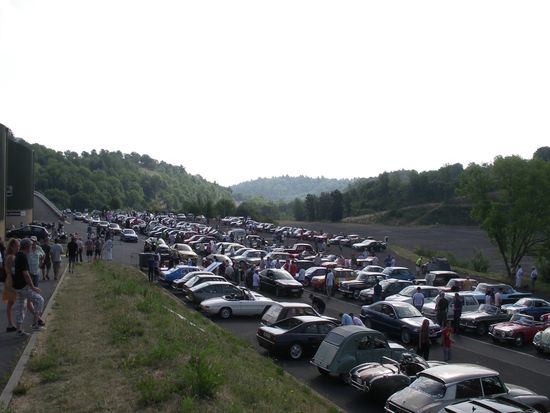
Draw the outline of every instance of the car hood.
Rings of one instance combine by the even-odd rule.
[[[511,398],[514,398],[520,396],[532,395],[535,394],[535,393],[528,389],[518,385],[506,383],[506,387],[508,388],[509,392],[507,396]]]
[[[366,295],[374,295],[374,290],[373,288],[369,288],[367,289],[363,289],[361,292],[361,294]]]
[[[495,330],[507,331],[524,330],[522,329],[530,328],[529,326],[525,326],[523,325],[511,322],[501,322],[494,326]]]
[[[386,297],[386,301],[390,301],[407,302],[412,302],[412,298],[410,297],[398,294],[396,294]]]
[[[355,375],[361,378],[366,381],[369,381],[376,377],[383,376],[393,375],[399,372],[398,366],[391,364],[385,364],[375,363],[365,363],[357,366],[350,371],[350,375]]]
[[[275,280],[276,284],[283,286],[300,287],[302,287],[302,284],[299,282],[295,280]]]
[[[409,387],[408,387],[394,394],[388,399],[388,403],[390,402],[394,403],[408,411],[419,413],[434,412],[438,411],[451,402],[452,401],[445,401],[441,399],[436,400],[424,393],[418,391]]]
[[[462,314],[461,317],[462,320],[475,320],[489,318],[495,317],[496,316],[485,312],[479,312],[475,311],[473,312],[467,312]]]
[[[424,320],[428,319],[424,317],[412,317],[410,318],[404,318],[400,319],[402,322],[414,328],[420,328]],[[430,326],[430,329],[434,325],[432,321],[430,320],[429,328]]]

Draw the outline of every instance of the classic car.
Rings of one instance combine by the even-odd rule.
[[[316,276],[322,276],[326,275],[327,271],[327,268],[323,266],[313,266],[307,269],[306,269],[304,282],[304,286],[309,286],[311,279]]]
[[[474,398],[464,401],[455,403],[448,406],[441,410],[440,413],[470,413],[474,412],[479,413],[538,413],[539,411],[535,408],[503,396],[498,396],[494,398],[489,397],[481,398]]]
[[[262,314],[270,308],[274,301],[269,298],[243,287],[238,288],[242,291],[238,294],[225,295],[221,297],[208,299],[201,302],[201,310],[210,315],[218,315],[224,319],[229,319],[232,315],[239,316],[257,316]]]
[[[414,282],[415,280],[415,275],[406,267],[386,267],[382,273],[387,279],[396,279]]]
[[[352,244],[352,248],[356,250],[361,251],[378,252],[385,251],[387,247],[385,242],[375,240],[371,239],[367,239],[361,242]]]
[[[382,362],[374,362],[364,363],[357,366],[350,370],[350,384],[354,387],[363,392],[368,393],[384,400],[392,394],[406,387],[416,379],[417,375],[420,371],[446,363],[438,361],[426,361],[421,356],[411,353],[403,353],[400,361],[384,357]]]
[[[431,271],[426,275],[424,280],[417,280],[417,284],[422,284],[441,287],[446,286],[451,279],[459,278],[459,276],[456,272],[450,271]]]
[[[550,326],[550,320],[538,322],[535,321],[533,316],[532,316],[517,313],[512,315],[510,321],[494,324],[489,327],[489,332],[494,342],[512,342],[517,347],[521,347],[525,343],[531,343],[536,333],[545,329]]]
[[[120,233],[120,241],[127,242],[138,242],[138,236],[134,230],[132,229],[123,229]]]
[[[394,301],[403,302],[407,303],[412,304],[412,296],[416,293],[418,288],[420,288],[421,292],[424,296],[425,303],[432,301],[437,297],[441,290],[437,287],[428,286],[422,285],[415,285],[403,288],[399,293],[386,297],[386,301]]]
[[[458,292],[459,296],[462,298],[463,304],[462,310],[462,314],[473,311],[477,311],[479,307],[480,303],[477,301],[472,292]],[[436,306],[438,299],[436,298],[435,300],[424,304],[422,309],[422,313],[427,317],[435,321],[437,317]],[[454,299],[455,293],[445,293],[445,296],[449,303],[447,315],[447,320],[452,320],[454,315],[454,305],[453,301]]]
[[[469,291],[475,290],[478,284],[477,280],[469,278],[470,279],[464,278],[454,278],[449,280],[447,284],[442,289],[447,292]],[[465,282],[466,284],[468,279],[472,288],[465,290]]]
[[[285,247],[284,252],[288,253],[291,257],[296,257],[304,253],[305,252],[309,254],[309,255],[314,254],[315,254],[315,250],[314,249],[310,244],[306,243],[296,243],[290,248],[286,248]]]
[[[465,331],[474,332],[480,336],[485,335],[488,331],[491,324],[499,323],[504,321],[508,321],[511,317],[511,315],[505,311],[495,306],[486,304],[481,304],[477,310],[462,314],[460,321],[460,329]]]
[[[437,324],[422,315],[412,304],[397,302],[382,301],[362,307],[360,317],[366,327],[376,329],[387,334],[399,337],[404,344],[409,344],[414,341],[417,341],[421,326],[425,319],[429,321],[429,335],[431,339],[435,339],[441,335],[441,327]]]
[[[266,251],[253,249],[249,249],[245,251],[240,255],[236,255],[231,258],[233,262],[240,265],[244,264],[249,265],[258,265],[263,257],[265,257],[267,253]]]
[[[550,404],[548,398],[537,394],[523,387],[503,383],[498,372],[484,367],[472,364],[448,364],[429,368],[419,373],[417,379],[412,384],[389,397],[385,405],[385,411],[389,413],[402,413],[406,412],[425,413],[436,413],[450,404],[474,398],[504,396],[536,408],[546,412]]]
[[[241,290],[236,286],[226,281],[208,281],[191,288],[186,294],[185,299],[191,303],[198,305],[203,301],[211,298],[234,294],[240,294]]]
[[[282,251],[274,251],[270,252],[264,257],[266,261],[275,261],[280,263],[284,263],[290,259],[291,258],[290,254],[287,253]]]
[[[347,297],[352,297],[358,300],[360,295],[361,290],[374,286],[376,280],[381,281],[383,280],[383,276],[378,272],[370,272],[362,271],[358,273],[356,278],[352,280],[343,281],[340,283],[338,291]]]
[[[181,243],[177,243],[172,245],[172,249],[177,253],[179,257],[182,262],[187,262],[189,258],[196,260],[198,256],[197,254],[189,245]]]
[[[537,332],[533,339],[533,344],[538,352],[543,353],[550,353],[550,326],[545,329],[545,330]]]
[[[525,293],[519,292],[515,290],[510,286],[506,284],[498,283],[479,283],[474,291],[475,297],[479,303],[484,303],[487,291],[491,290],[496,293],[497,291],[501,292],[502,304],[512,303],[516,301],[521,298],[529,297],[533,294],[529,293]]]
[[[292,277],[292,275],[283,269],[272,269],[270,268],[262,270],[259,274],[260,278],[260,289],[269,289],[274,291],[276,296],[279,296],[283,294],[290,294],[300,296],[303,294],[303,285]]]
[[[550,303],[546,300],[535,298],[523,298],[512,304],[501,305],[501,308],[506,311],[510,314],[519,313],[523,314],[532,315],[535,320],[540,320],[541,316],[545,314],[550,313]]]
[[[202,270],[198,270],[200,271],[194,271],[190,272],[175,280],[171,283],[171,287],[176,290],[183,290],[183,286],[190,280],[196,276],[201,275],[219,276],[210,271]],[[224,277],[223,281],[227,281]]]
[[[368,362],[382,362],[385,356],[395,360],[401,360],[401,354],[408,351],[402,345],[387,340],[385,336],[381,332],[361,326],[354,325],[338,326],[330,332],[323,341],[311,361],[312,364],[317,367],[319,372],[323,375],[333,374],[339,376],[345,380],[349,380],[349,373],[352,368],[360,364]]]
[[[396,279],[386,279],[379,282],[382,289],[381,300],[384,300],[387,296],[399,293],[402,289],[413,284],[411,281],[400,280]],[[373,287],[371,287],[360,291],[359,298],[362,301],[366,303],[372,303],[374,300],[374,291]]]
[[[183,293],[186,294],[192,288],[201,284],[205,282],[212,281],[229,281],[225,277],[213,274],[199,274],[192,277],[185,282],[181,287]]]
[[[263,247],[264,243],[264,239],[257,235],[247,235],[245,238],[245,243],[249,245],[250,247],[255,248],[259,248]]]
[[[337,324],[326,319],[314,316],[294,316],[280,321],[270,326],[260,326],[256,335],[259,345],[265,348],[270,352],[286,353],[294,360],[301,358],[305,352],[313,351],[317,349],[325,337]]]
[[[190,272],[202,270],[200,267],[185,265],[179,265],[167,270],[160,271],[159,278],[160,280],[170,284],[174,281],[181,278],[185,275]]]
[[[327,240],[327,245],[340,245],[342,240],[346,239],[346,237],[342,235],[338,235],[340,236],[336,236]]]
[[[217,262],[224,263],[226,267],[229,265],[233,265],[232,259],[227,256],[222,254],[214,253],[216,254],[211,254],[207,256],[206,255],[206,260],[209,260],[213,262]]]
[[[356,271],[348,268],[337,268],[332,269],[334,277],[334,287],[337,288],[339,287],[341,282],[346,281],[353,280],[356,276]],[[315,291],[324,290],[326,281],[326,275],[320,275],[312,277],[309,284]]]
[[[109,223],[108,228],[108,230],[112,232],[115,235],[119,235],[121,231],[119,224],[115,223]]]
[[[11,238],[24,238],[34,236],[36,236],[39,241],[49,238],[50,235],[47,229],[42,226],[36,225],[28,225],[7,231],[6,235],[6,239]]]
[[[338,320],[334,318],[321,315],[309,304],[298,302],[274,302],[271,306],[262,316],[260,323],[264,325],[271,325],[284,319],[296,316],[301,316],[303,315],[320,317],[339,324]]]

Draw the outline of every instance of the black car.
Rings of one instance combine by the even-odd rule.
[[[486,304],[481,304],[477,311],[464,312],[460,319],[460,329],[463,330],[473,332],[481,336],[487,333],[490,325],[510,320],[512,314],[510,314],[505,310],[501,309],[498,307]]]
[[[338,325],[334,322],[323,318],[314,316],[297,316],[282,320],[270,326],[260,326],[256,335],[259,345],[265,348],[270,352],[287,354],[294,360],[301,358],[305,352],[312,352],[316,350],[329,332]]]
[[[49,233],[46,228],[36,225],[27,225],[25,226],[11,230],[6,233],[6,238],[28,238],[32,236],[36,236],[38,240],[43,240],[49,237]]]
[[[376,280],[381,281],[384,279],[383,275],[379,273],[367,272],[360,272],[354,280],[344,281],[341,282],[338,291],[347,297],[352,297],[359,300],[361,290],[375,286]]]
[[[411,281],[402,280],[394,279],[381,280],[380,285],[382,288],[381,300],[383,300],[387,297],[398,293],[404,288],[413,284]],[[364,302],[368,303],[372,303],[374,300],[374,288],[366,288],[368,289],[361,290],[359,295],[359,299]]]
[[[288,294],[299,296],[303,295],[303,287],[301,283],[296,280],[286,271],[282,269],[264,269],[259,273],[260,277],[260,289],[264,289],[273,290],[277,296]]]

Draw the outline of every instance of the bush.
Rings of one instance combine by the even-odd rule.
[[[488,271],[489,266],[489,262],[484,256],[481,250],[475,249],[474,250],[474,254],[471,260],[471,264],[473,269],[478,272],[485,273]]]
[[[198,356],[192,356],[190,360],[186,366],[184,374],[185,380],[189,387],[191,393],[191,397],[198,397],[199,399],[210,398],[214,396],[217,389],[222,383],[221,375],[217,373],[211,364],[205,361],[205,357],[203,353],[200,352]]]

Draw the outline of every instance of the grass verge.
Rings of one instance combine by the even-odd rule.
[[[255,352],[242,340],[219,328],[208,320],[167,297],[157,288],[150,286],[136,270],[111,263],[101,263],[93,265],[83,265],[67,277],[56,299],[57,307],[49,318],[47,331],[41,333],[35,350],[21,380],[23,390],[15,396],[9,408],[15,412],[59,411],[88,412],[114,411],[119,412],[152,411],[181,412],[328,412],[336,411],[332,405],[313,394],[307,386],[280,372],[280,368]]]

